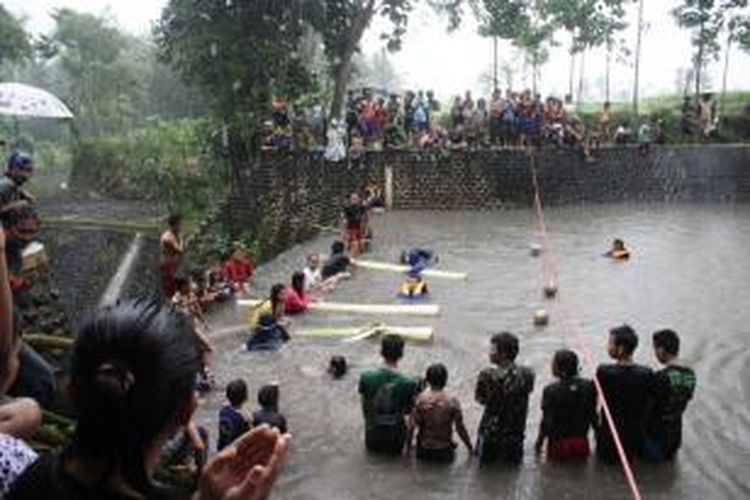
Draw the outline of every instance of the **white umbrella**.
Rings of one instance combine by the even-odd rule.
[[[0,83],[0,115],[5,115],[44,118],[73,118],[73,114],[61,100],[52,94],[40,88],[18,83]]]

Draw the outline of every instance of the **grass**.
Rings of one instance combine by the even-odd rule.
[[[665,94],[641,99],[639,105],[639,113],[646,114],[656,111],[664,111],[669,110],[679,114],[684,97],[680,94]],[[728,116],[736,116],[742,114],[744,107],[750,103],[750,91],[732,91],[727,93],[725,97],[723,115]],[[602,107],[602,102],[586,102],[581,104],[579,110],[584,113],[597,113]],[[612,102],[613,109],[617,112],[629,112],[632,108],[632,102]],[[714,94],[718,104],[721,104],[720,94]]]

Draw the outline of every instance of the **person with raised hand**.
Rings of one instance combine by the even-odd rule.
[[[196,407],[194,382],[201,363],[199,349],[189,321],[182,315],[171,313],[156,302],[135,301],[120,303],[101,310],[84,323],[77,336],[70,367],[70,397],[78,420],[72,441],[61,451],[42,457],[24,472],[12,486],[7,499],[54,499],[124,498],[172,499],[190,498],[193,493],[166,487],[154,479],[163,446],[171,436],[189,422]],[[205,465],[194,499],[266,499],[283,464],[291,437],[266,428],[260,428],[242,436]]]

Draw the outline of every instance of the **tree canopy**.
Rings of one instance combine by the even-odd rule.
[[[32,52],[32,48],[29,37],[19,20],[9,13],[1,3],[0,6],[0,65],[6,62],[20,61],[31,56]]]

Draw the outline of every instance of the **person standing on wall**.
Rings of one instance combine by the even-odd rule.
[[[181,225],[182,221],[181,216],[173,214],[168,218],[168,229],[161,235],[160,242],[160,259],[159,272],[162,288],[165,298],[170,299],[176,291],[176,279],[184,248],[181,232]]]

